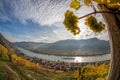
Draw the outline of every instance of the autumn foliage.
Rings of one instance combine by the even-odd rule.
[[[96,18],[92,16],[87,16],[89,17],[86,17],[85,21],[85,25],[87,25],[90,29],[91,30],[94,32],[100,32],[105,29],[105,24],[101,23],[103,22],[98,22]]]
[[[78,26],[79,20],[80,19],[85,18],[85,25],[89,27],[90,29],[91,30],[96,33],[98,32],[99,33],[105,29],[105,24],[101,23],[103,22],[101,21],[98,22],[95,16],[95,14],[100,13],[115,13],[120,14],[119,12],[116,12],[108,10],[107,11],[105,10],[98,11],[94,5],[93,2],[95,2],[99,4],[102,4],[106,6],[106,8],[115,9],[116,9],[120,8],[120,0],[83,0],[83,3],[81,4],[82,1],[80,0],[72,0],[70,4],[69,3],[70,8],[72,8],[76,10],[79,10],[82,6],[84,3],[84,6],[91,7],[93,10],[93,12],[88,13],[83,16],[79,17],[74,14],[74,11],[67,10],[65,13],[65,15],[63,23],[68,31],[69,31],[74,35],[78,35],[80,32],[80,27]]]
[[[107,80],[109,68],[111,66],[107,64],[100,64],[102,65],[97,66],[99,65],[94,66],[88,65],[83,67],[79,67],[79,69],[74,72],[74,75],[77,80]]]
[[[78,24],[78,20],[79,20],[77,16],[75,16],[73,12],[69,10],[67,10],[65,14],[65,18],[63,22],[63,23],[68,31],[69,31],[74,35],[76,35],[80,33],[80,27],[79,29],[77,22]]]
[[[42,71],[40,70],[46,71],[58,73],[62,73],[64,71],[58,70],[57,70],[45,68],[39,65],[34,63],[22,58],[19,56],[13,53],[9,50],[0,44],[0,50],[2,54],[10,55],[9,58],[10,59],[11,57],[12,62],[15,62],[16,64],[16,62],[24,65],[33,69],[36,69],[38,71]]]

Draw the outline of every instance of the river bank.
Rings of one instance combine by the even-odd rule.
[[[91,62],[83,63],[85,62],[81,63],[69,63],[62,61],[64,62],[56,61],[50,61],[42,59],[41,59],[34,57],[27,57],[26,59],[31,62],[36,63],[36,64],[41,66],[45,68],[57,70],[68,71],[73,71],[78,69],[78,67],[82,66],[80,67],[89,66],[87,65],[92,66],[96,66],[97,65],[98,66],[102,64],[108,65],[110,62],[110,60],[102,61],[95,62]]]
[[[27,50],[38,54],[48,55],[61,56],[65,56],[74,57],[79,56],[83,57],[94,56],[99,56],[107,54],[109,54],[109,50],[108,53],[105,53],[104,51],[100,53],[95,54],[97,53],[96,52],[92,53],[88,54],[90,53],[81,52],[81,54],[75,54],[77,53],[69,54],[69,55],[65,53],[63,54],[64,53],[59,54],[55,53],[47,53],[35,50],[31,49],[24,48]]]
[[[50,61],[58,61],[62,62],[75,63],[83,63],[84,62],[85,63],[90,62],[103,61],[110,60],[110,54],[108,54],[97,56],[89,56],[85,57],[84,55],[84,57],[78,56],[74,57],[64,56],[60,56],[50,55],[38,54],[24,49],[20,48],[17,48],[21,51],[25,54],[25,55],[38,58],[44,59]]]

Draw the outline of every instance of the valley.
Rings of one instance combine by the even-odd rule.
[[[73,39],[69,40],[70,39],[66,40],[63,40],[52,43],[35,42],[15,42],[14,44],[19,47],[29,50],[33,52],[35,52],[39,54],[39,53],[42,54],[52,55],[65,56],[85,56],[98,55],[105,54],[109,53],[110,47],[109,48],[109,43],[108,41],[100,40],[96,38],[90,38],[92,39],[82,40],[71,40]]]
[[[91,79],[89,80],[95,79],[93,80],[98,79],[102,80],[103,79],[107,79],[108,72],[109,68],[109,61],[98,62],[90,63],[81,63],[75,64],[62,63],[58,61],[59,62],[52,62],[51,64],[51,61],[41,60],[37,58],[31,57],[24,54],[19,50],[10,42],[2,36],[0,36],[1,37],[0,44],[0,79],[3,80],[75,80],[79,78],[84,78],[84,80],[86,80]],[[63,67],[61,68],[56,67],[56,69],[52,66],[59,66]],[[19,53],[15,54],[16,48]],[[67,67],[71,65],[72,65],[71,68],[73,69],[71,69]],[[13,45],[13,47],[10,46]],[[10,44],[7,44],[8,43]]]

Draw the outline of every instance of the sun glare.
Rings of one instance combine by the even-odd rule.
[[[74,62],[82,62],[84,60],[80,57],[75,57]]]

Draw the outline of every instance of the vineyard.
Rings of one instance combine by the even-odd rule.
[[[0,62],[2,65],[3,61],[7,62],[7,65],[3,65],[5,66],[4,68],[8,73],[7,75],[10,77],[9,75],[11,74],[15,77],[18,77],[14,80],[18,79],[16,80],[21,80],[25,75],[29,73],[28,78],[30,78],[30,75],[35,75],[33,74],[34,72],[38,75],[33,77],[36,79],[34,80],[40,80],[38,79],[43,80],[41,79],[48,80],[106,80],[108,76],[109,67],[110,65],[105,63],[99,64],[96,63],[95,65],[89,65],[89,64],[84,66],[78,65],[78,69],[74,71],[68,71],[66,72],[59,70],[50,69],[42,67],[41,66],[36,64],[36,63],[31,62],[17,55],[12,53],[11,50],[6,49],[4,46],[0,45]],[[3,77],[3,75],[0,71],[0,77]],[[12,80],[15,78],[11,78],[11,80]],[[40,76],[42,75],[43,77]],[[17,69],[17,73],[16,71]],[[33,78],[32,76],[31,78]],[[19,77],[20,76],[22,77]]]
[[[9,57],[10,61],[12,60],[12,61],[21,63],[22,64],[23,64],[28,67],[34,68],[38,70],[42,70],[51,72],[55,72],[60,73],[64,71],[57,70],[49,69],[42,67],[41,66],[31,62],[20,57],[13,53],[9,50],[4,47],[5,46],[0,45],[1,51],[3,53],[6,55],[6,57]],[[8,55],[8,56],[7,56],[7,55]]]
[[[109,65],[103,64],[99,65],[92,66],[88,65],[83,67],[79,67],[78,70],[77,69],[74,73],[75,78],[78,80],[107,80],[107,79],[109,68],[110,65],[108,64]]]

